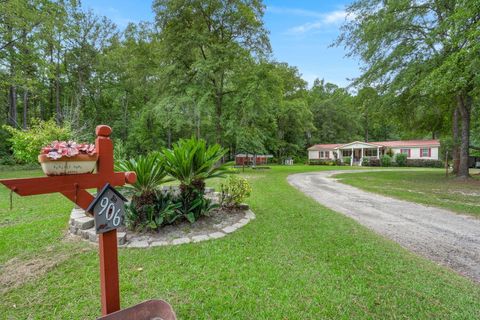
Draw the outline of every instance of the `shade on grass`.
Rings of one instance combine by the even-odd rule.
[[[452,175],[445,177],[445,171],[441,169],[426,169],[422,171],[400,171],[378,172],[348,173],[336,175],[342,182],[367,191],[378,193],[392,197],[423,204],[448,209],[460,213],[465,213],[477,216],[480,216],[480,177],[477,175],[468,181],[458,180]]]
[[[287,184],[286,175],[296,172],[333,168],[299,166],[289,167],[276,167],[264,172],[245,172],[253,186],[253,194],[249,202],[257,216],[256,220],[234,233],[218,240],[178,246],[120,250],[120,269],[122,306],[126,307],[150,298],[164,298],[173,305],[180,319],[306,319],[339,318],[348,319],[397,318],[436,319],[457,318],[472,319],[480,317],[480,287],[455,273],[408,252],[394,243],[374,234],[350,219],[324,208]],[[31,254],[40,257],[75,250],[80,252],[36,279],[3,294],[0,300],[0,314],[14,318],[43,318],[74,319],[93,318],[99,315],[98,259],[96,249],[85,243],[79,246],[60,239],[66,227],[70,203],[58,196],[42,196],[22,199],[12,214],[7,210],[5,198],[9,192],[0,188],[0,207],[1,221],[0,234],[2,263],[18,255],[27,260]],[[45,232],[52,235],[37,243],[31,242],[30,229],[24,226],[34,222],[43,225]],[[15,235],[13,241],[6,241],[5,236]],[[65,219],[63,225],[57,222],[58,217]],[[13,221],[18,218],[18,222],[3,224],[5,220]],[[15,241],[23,241],[21,246],[14,244]],[[38,216],[32,213],[39,207]],[[31,210],[29,214],[23,215],[24,210]],[[55,250],[48,250],[48,246],[54,246]],[[45,219],[39,219],[40,213]]]

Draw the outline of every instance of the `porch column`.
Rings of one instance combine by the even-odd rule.
[[[352,146],[351,151],[351,161],[350,166],[353,166],[354,154],[354,150]]]
[[[361,151],[360,166],[362,166],[364,154],[364,149],[362,146]]]
[[[379,156],[379,151],[380,147],[377,147],[377,159],[379,159],[380,155]]]

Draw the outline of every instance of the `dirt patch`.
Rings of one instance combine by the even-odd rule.
[[[46,248],[46,250],[40,254],[33,257],[23,258],[16,257],[7,261],[6,263],[0,266],[0,294],[3,294],[26,283],[38,278],[65,261],[80,253],[93,250],[89,248],[82,248],[78,250],[69,250],[65,248],[60,249],[52,246]]]

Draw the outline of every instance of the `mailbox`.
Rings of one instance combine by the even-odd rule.
[[[100,318],[98,320],[162,320],[177,320],[176,316],[171,306],[166,302],[162,300],[148,300],[134,306],[111,313]]]

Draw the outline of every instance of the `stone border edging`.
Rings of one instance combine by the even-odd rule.
[[[146,248],[160,246],[177,245],[189,243],[196,243],[209,240],[219,239],[241,228],[247,224],[252,220],[256,218],[255,214],[249,209],[248,205],[242,205],[244,212],[244,217],[234,224],[223,227],[220,231],[211,232],[199,235],[182,237],[166,241],[161,241],[152,237],[153,238],[139,240],[134,238],[128,240],[128,236],[127,232],[117,232],[117,239],[119,247],[124,248]],[[71,212],[69,223],[69,233],[94,243],[98,244],[98,234],[96,234],[94,226],[94,218],[87,215],[83,209],[74,208]]]

